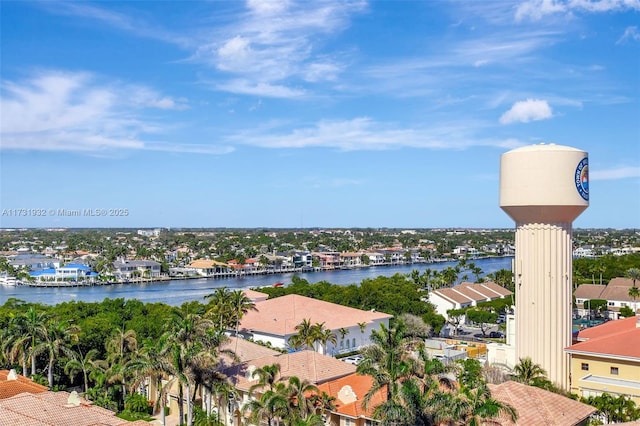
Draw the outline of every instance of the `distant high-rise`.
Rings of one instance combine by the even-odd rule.
[[[541,365],[546,371],[550,380],[565,389],[569,388],[569,359],[563,350],[572,344],[572,223],[589,205],[588,170],[588,156],[586,152],[570,147],[551,144],[540,144],[515,149],[502,155],[500,173],[500,206],[516,223],[514,273],[516,292],[516,359],[530,357],[534,363]]]

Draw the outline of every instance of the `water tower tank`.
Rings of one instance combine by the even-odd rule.
[[[586,152],[570,147],[551,144],[540,144],[515,149],[502,155],[501,159],[500,190],[500,206],[515,222],[571,222],[589,206],[588,171],[588,160]]]
[[[589,205],[588,164],[587,153],[579,149],[551,144],[540,144],[515,149],[502,155],[500,175],[500,206],[516,223],[514,271],[516,290],[516,358],[530,358],[546,370],[548,378],[562,388],[569,389],[569,359],[563,350],[572,344],[572,223]]]

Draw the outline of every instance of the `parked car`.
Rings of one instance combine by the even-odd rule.
[[[343,361],[354,365],[358,365],[363,358],[363,356],[361,355],[352,355],[342,359]]]
[[[505,334],[503,332],[499,331],[491,331],[489,335],[490,338],[504,338],[505,336]]]

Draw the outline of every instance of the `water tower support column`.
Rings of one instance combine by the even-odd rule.
[[[516,282],[516,355],[518,359],[528,357],[535,363],[544,367],[550,380],[563,388],[568,390],[569,360],[563,349],[571,345],[572,322],[571,271],[572,257],[571,246],[572,232],[571,223],[548,224],[536,223],[517,223],[515,239],[517,249],[514,264],[514,274]]]

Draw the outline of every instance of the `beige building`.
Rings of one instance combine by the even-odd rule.
[[[290,338],[297,333],[295,327],[305,320],[310,320],[311,324],[321,323],[336,334],[337,340],[335,345],[329,342],[325,349],[318,344],[315,349],[321,352],[332,355],[354,351],[369,344],[371,332],[380,328],[380,323],[388,326],[391,315],[373,311],[365,311],[298,295],[289,295],[281,297],[256,302],[256,310],[247,312],[240,322],[239,333],[245,337],[271,344],[275,348],[286,349]]]
[[[570,391],[582,397],[596,396],[604,393],[608,393],[614,396],[623,395],[630,397],[636,404],[640,404],[640,316],[606,322],[601,325],[580,331],[578,335],[578,343],[566,348],[565,352],[570,355]]]
[[[632,279],[619,277],[613,279],[606,285],[581,284],[575,291],[574,295],[579,315],[587,315],[589,307],[587,300],[598,299],[607,300],[608,304],[607,308],[609,318],[615,319],[619,319],[619,310],[623,307],[628,307],[637,313],[640,312],[640,299],[633,300],[629,295],[629,291],[634,284]],[[640,283],[635,284],[640,286]]]

